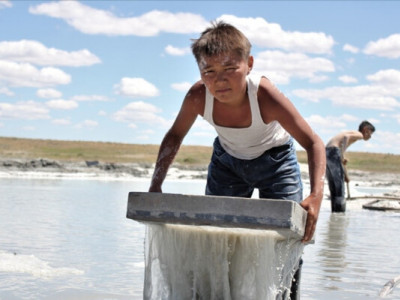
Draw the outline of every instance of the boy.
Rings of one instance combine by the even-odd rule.
[[[194,84],[185,97],[175,122],[166,134],[161,144],[149,192],[162,192],[161,187],[170,166],[185,136],[199,115],[215,127],[218,134],[213,146],[213,154],[209,165],[206,191],[207,195],[251,197],[254,188],[258,188],[260,198],[288,199],[298,202],[308,213],[303,243],[310,241],[314,233],[322,199],[326,161],[323,142],[312,130],[290,101],[265,77],[252,78],[248,76],[253,66],[253,58],[250,54],[251,44],[241,31],[228,24],[219,22],[206,29],[192,45],[192,51],[197,61],[201,76],[201,80]],[[311,189],[310,195],[303,200],[301,179],[292,137],[307,151]]]
[[[358,131],[345,131],[338,134],[329,141],[326,146],[326,158],[327,164],[326,175],[328,182],[331,198],[331,208],[332,212],[345,212],[346,208],[344,182],[348,183],[350,181],[346,171],[345,166],[348,160],[344,158],[344,154],[348,147],[355,142],[361,139],[366,141],[370,139],[372,134],[375,130],[375,128],[369,121],[364,121],[360,123]]]

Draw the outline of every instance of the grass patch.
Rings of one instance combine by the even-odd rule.
[[[356,152],[346,151],[345,156],[348,160],[347,168],[350,170],[356,170],[376,172],[389,173],[400,173],[400,155],[380,153],[360,152]],[[307,163],[307,156],[305,151],[298,151],[297,153],[299,162],[303,163]]]
[[[123,163],[155,163],[160,145],[142,144],[131,144],[104,142],[69,141],[33,139],[16,138],[0,137],[0,155],[2,158],[23,159],[33,159],[42,158],[63,161],[69,161],[96,160],[104,162]],[[199,165],[208,164],[212,151],[211,147],[193,146],[187,146],[183,145],[180,150],[174,162],[186,165]]]
[[[154,163],[157,157],[159,145],[145,144],[133,144],[102,142],[70,141],[18,138],[0,137],[0,157],[14,159],[36,159],[40,158],[63,161],[83,161],[83,160],[119,163]],[[379,153],[359,152],[346,152],[346,156],[349,161],[348,166],[349,170],[357,170],[379,172],[400,173],[400,155]],[[182,145],[175,160],[176,163],[189,166],[205,166],[209,163],[212,152],[212,147]],[[299,163],[307,163],[307,156],[305,151],[297,151]]]

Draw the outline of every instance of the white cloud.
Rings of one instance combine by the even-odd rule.
[[[332,116],[323,116],[325,117],[318,115],[312,115],[309,117],[305,118],[312,128],[318,129],[322,131],[327,128],[329,129],[334,128],[337,130],[343,129],[346,127],[346,123],[341,120],[340,118]]]
[[[356,47],[349,44],[345,44],[343,47],[343,51],[350,52],[354,54],[360,53],[359,52],[359,48]]]
[[[15,95],[14,92],[13,92],[6,87],[1,87],[0,90],[0,94],[3,94],[9,96],[13,96]]]
[[[171,45],[169,45],[165,48],[165,52],[170,55],[177,56],[181,56],[186,55],[190,53],[191,53],[191,49],[188,47],[182,48],[178,48]]]
[[[250,42],[262,47],[283,49],[289,51],[303,52],[320,54],[325,53],[331,53],[331,49],[335,43],[333,37],[321,32],[310,32],[288,31],[283,30],[279,24],[275,23],[270,23],[262,18],[241,18],[231,15],[223,15],[218,18],[218,20],[222,20],[235,26],[245,34],[250,41]]]
[[[369,42],[364,49],[364,53],[366,54],[373,55],[395,59],[400,57],[400,34],[393,34],[389,36],[389,37]]]
[[[165,11],[154,10],[137,17],[122,18],[115,15],[109,11],[93,8],[76,1],[61,1],[59,2],[49,2],[30,7],[29,12],[33,14],[38,14],[50,16],[50,17],[62,19],[74,28],[84,33],[89,34],[121,35],[152,36],[158,35],[160,32],[183,33],[190,33],[201,32],[209,24],[201,15],[190,13],[172,13]]]
[[[98,126],[98,122],[97,121],[89,120],[84,120],[84,121],[74,126],[75,128],[80,129],[84,128],[91,129],[92,129]]]
[[[69,125],[71,124],[70,120],[66,119],[55,119],[50,122],[57,125]]]
[[[131,78],[125,77],[121,79],[119,84],[114,85],[114,89],[117,94],[125,96],[134,98],[138,98],[142,97],[145,98],[158,96],[159,92],[157,88],[151,83],[142,78]]]
[[[358,117],[351,115],[347,114],[343,114],[338,116],[329,115],[323,116],[315,114],[305,118],[306,120],[311,127],[318,135],[325,140],[325,144],[333,136],[337,134],[338,132],[351,129],[356,130],[360,121]],[[356,122],[356,127],[354,127],[354,122]],[[349,122],[352,125],[348,125]]]
[[[132,123],[131,122],[128,126],[129,128],[136,129],[138,126],[136,124]]]
[[[189,82],[183,82],[179,83],[175,83],[171,84],[171,87],[175,90],[183,92],[187,92],[191,87],[193,85]]]
[[[216,132],[213,126],[208,123],[207,121],[200,117],[198,117],[192,127],[193,128],[197,130],[199,130],[208,132],[212,132],[214,135],[215,137],[215,132]]]
[[[20,87],[41,87],[52,86],[62,84],[68,84],[71,80],[71,76],[59,69],[51,67],[47,67],[40,69],[38,69],[30,64],[26,63],[18,63],[0,60],[0,83],[2,82],[9,86]]]
[[[316,75],[312,77],[309,80],[310,83],[320,83],[326,81],[330,80],[329,79],[329,77],[325,75]]]
[[[0,59],[17,62],[24,62],[44,66],[73,66],[71,67],[88,66],[102,62],[99,58],[86,49],[69,52],[53,48],[48,48],[39,42],[31,40],[22,40],[20,41],[6,41],[0,42]]]
[[[140,123],[150,124],[153,126],[156,124],[161,127],[165,127],[170,125],[170,123],[158,114],[162,111],[154,105],[140,101],[138,102],[132,102],[127,105],[113,115],[113,119],[120,122],[127,122],[135,124]]]
[[[50,89],[51,88],[47,89],[38,89],[36,93],[37,96],[41,98],[45,98],[47,99],[54,98],[58,98],[62,97],[62,93],[59,91],[54,89]]]
[[[147,135],[139,135],[141,136],[137,136],[136,135],[135,140],[139,140],[144,141],[150,140],[150,137]]]
[[[155,133],[155,131],[151,129],[146,129],[148,130],[144,130],[141,132],[147,135],[151,135]]]
[[[381,130],[377,128],[376,132],[373,134],[371,140],[376,146],[373,147],[374,152],[385,152],[385,150],[389,153],[399,153],[400,151],[400,132],[393,132]]]
[[[86,101],[94,101],[105,102],[110,101],[112,100],[107,97],[102,95],[78,95],[74,96],[69,100],[81,102]]]
[[[374,86],[362,85],[364,86],[346,87],[331,87],[323,89],[299,89],[292,92],[295,96],[314,102],[318,102],[322,99],[328,99],[332,101],[334,105],[356,108],[380,110],[393,110],[396,108],[400,107],[400,103],[395,99],[392,91],[381,86]]]
[[[398,124],[399,123],[400,125],[400,114],[395,115],[394,117]]]
[[[354,64],[355,63],[355,59],[353,58],[350,58],[346,59],[346,62],[350,65]]]
[[[342,117],[341,115],[340,119],[347,122],[354,122],[359,120],[359,118],[352,115],[346,114],[342,114]]]
[[[14,103],[10,103],[0,102],[0,119],[15,119],[30,120],[49,119],[49,111],[47,107],[41,103],[30,100],[31,101],[22,101]]]
[[[98,122],[93,120],[84,120],[82,124],[82,126],[87,127],[94,127],[98,126]]]
[[[0,9],[7,8],[13,7],[12,6],[12,5],[11,1],[7,0],[1,0],[0,3]]]
[[[342,75],[344,76],[340,76],[339,79],[342,82],[347,84],[350,83],[356,83],[359,81],[354,77],[346,75]]]
[[[387,69],[385,70],[381,70],[373,74],[367,76],[368,80],[380,85],[397,88],[399,88],[400,84],[400,72],[399,70],[391,69]]]
[[[46,102],[46,104],[49,108],[63,110],[70,110],[74,109],[78,107],[78,103],[74,101],[68,100],[58,99],[54,99],[56,100],[51,100]]]
[[[22,130],[27,131],[34,131],[37,129],[33,126],[24,126],[23,125]]]
[[[101,109],[98,113],[99,116],[106,116],[107,114],[107,112],[102,110]]]
[[[312,82],[318,81],[320,75],[317,73],[324,72],[334,72],[335,70],[334,64],[330,60],[323,58],[313,58],[301,53],[286,53],[279,51],[264,51],[257,54],[255,61],[254,68],[252,72],[264,75],[272,80],[273,82],[281,84],[286,84],[290,82],[291,77],[306,79],[310,80]],[[326,80],[326,77],[322,78]]]

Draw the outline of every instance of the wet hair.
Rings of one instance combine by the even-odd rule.
[[[211,56],[234,52],[246,60],[250,56],[251,44],[245,35],[235,27],[222,21],[218,22],[213,22],[211,26],[201,33],[200,38],[192,40],[193,42],[191,46],[193,55],[194,55],[198,63],[204,56],[209,57]]]
[[[369,128],[372,132],[375,132],[375,128],[370,122],[366,121],[362,121],[359,126],[359,129],[357,129],[361,132],[365,127]]]

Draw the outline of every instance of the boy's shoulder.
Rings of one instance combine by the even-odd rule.
[[[345,131],[344,134],[345,135],[349,137],[359,137],[361,136],[362,138],[362,133],[360,131],[356,130],[348,130],[350,131]]]
[[[201,101],[205,99],[206,91],[206,87],[204,83],[200,80],[199,80],[191,86],[191,87],[187,93],[186,96],[187,99],[192,100]]]
[[[188,110],[198,114],[203,115],[205,105],[206,89],[206,88],[204,84],[201,80],[192,85],[192,86],[188,91],[185,97],[183,102],[183,106],[186,108],[191,108]]]

